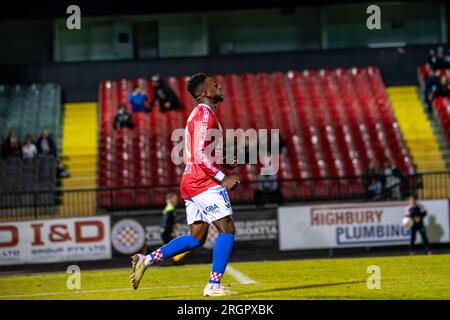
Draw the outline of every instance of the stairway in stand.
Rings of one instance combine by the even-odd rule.
[[[62,156],[62,160],[71,176],[62,180],[62,187],[65,191],[63,195],[60,211],[60,216],[79,214],[95,214],[96,204],[96,196],[95,191],[87,192],[78,192],[75,190],[88,189],[95,189],[97,185],[97,106],[95,102],[87,102],[83,103],[73,103],[65,104],[64,109]],[[79,208],[83,208],[82,212],[73,212]]]
[[[440,147],[438,139],[426,114],[419,97],[415,86],[399,86],[397,87],[388,87],[387,91],[399,126],[414,163],[417,167],[418,172],[446,171],[446,165],[443,152]],[[423,198],[436,197],[436,192],[439,192],[436,187],[437,180],[432,175],[424,177],[423,185],[423,189],[420,196]],[[441,189],[443,197],[447,196],[446,188],[444,184]],[[433,183],[434,189],[429,188]]]

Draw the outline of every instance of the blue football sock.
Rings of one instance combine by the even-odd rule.
[[[212,271],[210,276],[209,283],[220,283],[220,280],[223,274],[224,273],[230,257],[234,241],[234,234],[220,233],[216,241],[215,245],[213,249],[213,258]]]
[[[200,246],[200,244],[196,238],[191,235],[184,235],[176,238],[171,241],[167,244],[160,248],[164,260],[177,255],[184,252],[189,251],[196,248]]]

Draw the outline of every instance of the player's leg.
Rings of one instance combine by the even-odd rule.
[[[430,256],[431,252],[430,246],[427,235],[426,234],[425,226],[422,224],[419,230],[419,231],[421,235],[422,239],[425,249],[425,250]]]
[[[210,222],[214,224],[218,231],[218,235],[213,250],[213,259],[212,268],[209,279],[204,291],[204,296],[215,296],[233,294],[220,285],[221,279],[229,260],[233,246],[234,240],[235,228],[232,216],[232,210],[227,191],[223,186],[217,186],[209,189],[199,197],[194,200],[199,208],[204,208],[205,216]]]
[[[165,245],[169,243],[174,239],[177,237],[172,235],[172,233],[165,232],[161,234],[161,237],[163,241],[163,245]],[[183,253],[182,253],[172,257],[172,262],[176,265],[180,264],[181,261],[184,257],[186,255],[190,252],[188,251]],[[150,253],[152,251],[147,251],[146,255]]]
[[[141,254],[136,254],[132,256],[132,269],[130,279],[130,281],[135,289],[137,289],[145,271],[149,266],[165,259],[168,259],[184,252],[190,251],[200,246],[206,238],[209,226],[207,222],[204,221],[202,214],[194,203],[190,200],[186,200],[186,209],[187,221],[191,228],[191,234],[177,237],[167,244],[145,256]]]
[[[195,222],[189,225],[191,234],[194,238],[196,238],[199,243],[199,246],[202,246],[206,240],[209,228],[209,224],[203,221],[195,221]],[[172,257],[173,263],[177,264],[191,251],[186,251],[181,253],[180,253]]]
[[[186,212],[187,222],[191,230],[191,234],[177,237],[171,241],[169,243],[147,255],[145,261],[146,267],[150,265],[166,259],[168,259],[177,255],[194,249],[200,246],[206,238],[209,225],[208,224],[203,217],[201,212],[195,203],[190,200],[185,200],[186,208]]]
[[[413,225],[410,230],[410,236],[409,253],[410,255],[414,255],[415,253],[415,246],[416,234],[417,230],[416,225]]]
[[[234,222],[231,215],[229,215],[213,222],[218,231],[218,236],[215,244],[213,250],[213,261],[211,274],[208,282],[215,284],[220,284],[222,276],[224,273],[230,257],[234,242],[235,229]]]

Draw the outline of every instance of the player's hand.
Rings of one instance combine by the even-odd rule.
[[[222,166],[229,170],[233,170],[237,168],[238,164],[237,161],[237,157],[234,157],[232,162],[231,164],[226,162],[226,157],[222,160],[224,160],[224,162]]]
[[[414,217],[414,221],[417,223],[420,223],[421,219],[420,217]]]
[[[228,190],[233,191],[239,188],[240,184],[240,182],[238,178],[234,176],[230,175],[232,176],[225,176],[225,177],[222,182],[222,183]]]

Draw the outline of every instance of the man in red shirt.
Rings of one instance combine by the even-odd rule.
[[[220,285],[221,278],[226,268],[231,252],[234,240],[235,229],[232,217],[232,210],[228,195],[228,190],[236,190],[240,184],[239,180],[234,176],[226,176],[220,169],[221,165],[229,169],[236,168],[236,162],[222,165],[222,156],[223,142],[222,129],[215,115],[215,111],[218,103],[224,101],[221,87],[212,77],[199,73],[192,76],[187,85],[187,89],[198,103],[189,116],[185,130],[183,159],[184,157],[185,168],[180,185],[181,196],[185,200],[187,220],[191,234],[178,237],[166,245],[146,256],[139,254],[132,256],[132,272],[130,280],[136,290],[146,269],[151,265],[174,256],[194,249],[203,245],[207,238],[209,228],[209,224],[213,223],[219,232],[213,251],[213,264],[209,279],[203,293],[204,296],[220,296],[232,294],[227,288]]]

